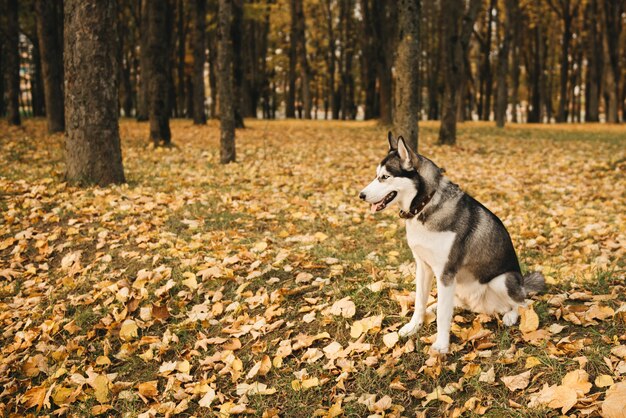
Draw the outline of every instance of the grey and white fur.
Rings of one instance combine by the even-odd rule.
[[[519,264],[510,236],[499,218],[445,177],[440,168],[427,158],[412,151],[401,137],[395,139],[389,132],[389,152],[376,169],[376,178],[360,192],[360,198],[370,203],[372,212],[379,212],[394,202],[400,206],[402,217],[406,218],[407,239],[416,263],[416,296],[414,313],[410,321],[400,329],[399,334],[403,337],[415,334],[423,323],[433,275],[436,279],[438,300],[436,305],[437,323],[437,338],[431,349],[442,354],[449,351],[450,329],[455,306],[486,314],[501,314],[503,323],[508,326],[515,324],[518,318],[518,307],[523,306],[529,294],[543,290],[546,281],[540,273],[532,273],[522,276]]]

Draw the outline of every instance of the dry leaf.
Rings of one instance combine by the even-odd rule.
[[[539,319],[532,306],[532,304],[526,308],[520,308],[521,314],[520,322],[519,326],[521,333],[529,333],[538,329],[539,323]]]
[[[517,375],[501,377],[501,380],[506,386],[510,391],[514,391],[524,389],[528,386],[530,379],[531,372],[529,370]]]
[[[562,381],[562,386],[567,386],[575,390],[579,396],[581,396],[589,392],[592,386],[592,385],[588,380],[589,377],[586,371],[579,369],[570,372],[566,374]]]
[[[353,317],[356,311],[356,307],[354,303],[350,300],[350,296],[342,299],[335,302],[330,309],[329,313],[336,316],[341,316],[345,318],[349,318]]]
[[[138,327],[135,321],[131,319],[126,319],[122,324],[119,335],[121,339],[125,341],[129,341],[134,339],[138,337]]]
[[[399,340],[399,336],[397,332],[392,332],[383,336],[383,341],[386,347],[391,348],[393,348],[395,345]]]
[[[597,376],[594,382],[595,385],[600,388],[606,387],[610,386],[614,384],[614,382],[613,378],[609,375],[600,375],[598,376]]]
[[[155,398],[158,394],[158,390],[157,385],[158,381],[154,380],[140,383],[137,386],[139,393],[143,396],[150,398]]]
[[[621,382],[612,386],[607,390],[605,399],[602,405],[602,414],[603,418],[626,418],[626,382]]]

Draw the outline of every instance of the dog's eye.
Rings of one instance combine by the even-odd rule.
[[[383,181],[387,179],[388,178],[390,177],[387,175],[381,175],[379,179],[381,181]]]

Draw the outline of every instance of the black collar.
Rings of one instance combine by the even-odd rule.
[[[435,193],[434,191],[427,195],[422,199],[418,201],[414,205],[412,201],[410,212],[409,210],[408,212],[401,210],[399,212],[399,216],[404,219],[410,219],[418,215],[431,200]]]

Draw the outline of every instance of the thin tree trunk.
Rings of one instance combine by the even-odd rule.
[[[364,114],[364,120],[372,119],[378,116],[375,108],[376,92],[376,49],[378,44],[377,39],[373,34],[375,33],[375,20],[372,14],[371,0],[360,0],[360,5],[363,15],[361,32],[363,36],[360,37],[361,43],[361,72],[362,90],[365,91]]]
[[[183,0],[178,0],[177,9],[177,29],[177,55],[176,59],[177,67],[176,104],[175,108],[177,117],[191,117],[193,116],[190,110],[186,108],[185,85],[185,44],[186,40],[185,23],[185,8]],[[194,19],[198,17],[195,15]]]
[[[192,37],[194,62],[193,67],[193,114],[194,124],[206,124],[205,99],[204,68],[205,64],[205,59],[206,39],[205,35],[206,7],[206,0],[195,0],[195,5]]]
[[[218,78],[217,83],[219,91],[220,109],[220,163],[225,164],[235,161],[236,156],[235,145],[235,114],[233,92],[233,57],[232,34],[231,26],[233,18],[233,0],[219,0],[218,25],[219,36],[218,47],[218,62],[219,68],[217,76]]]
[[[328,79],[327,98],[328,96],[327,102],[330,107],[333,120],[334,119],[338,119],[339,115],[339,108],[335,93],[335,40],[333,22],[332,5],[332,0],[326,0],[324,4],[326,12],[326,18],[327,34],[329,41],[329,46],[327,56]]]
[[[231,25],[233,50],[234,98],[235,124],[236,128],[245,128],[244,123],[243,114],[244,105],[243,101],[244,95],[244,64],[243,53],[244,43],[248,41],[243,39],[244,35],[243,27],[244,23],[244,0],[235,0],[232,2],[233,10],[233,20]]]
[[[171,146],[171,134],[169,124],[169,120],[171,108],[169,101],[170,74],[169,70],[167,12],[167,2],[155,1],[150,1],[147,8],[148,30],[148,64],[150,68],[148,84],[149,100],[150,138],[155,146]]]
[[[511,96],[512,118],[512,122],[516,123],[519,122],[518,117],[519,105],[520,101],[519,100],[520,68],[520,57],[522,45],[521,23],[522,17],[518,3],[516,3],[513,16],[512,15],[513,34],[512,43],[513,43],[511,52],[512,58],[512,83]]]
[[[487,10],[486,18],[487,20],[484,38],[481,42],[482,62],[480,72],[480,86],[479,109],[479,119],[486,121],[490,120],[491,104],[491,99],[493,84],[493,77],[491,67],[491,59],[492,27],[494,14],[493,11],[497,2],[496,0],[490,0],[490,4]]]
[[[297,17],[292,3],[296,0],[291,0],[291,15],[290,36],[289,34],[290,41],[289,56],[288,89],[286,105],[286,118],[295,118],[296,96],[296,84],[297,48],[298,44],[297,37]]]
[[[464,70],[464,52],[468,48],[473,26],[481,7],[481,0],[471,0],[467,11],[460,22],[461,10],[458,6],[458,2],[454,0],[444,0],[442,4],[443,24],[443,32],[444,36],[443,43],[444,91],[442,110],[442,118],[440,127],[438,144],[443,145],[452,145],[456,143],[456,116],[457,98],[460,82],[460,76]]]
[[[66,78],[65,102],[67,106],[67,127],[66,146],[67,180],[74,182],[104,186],[111,183],[120,183],[125,182],[120,145],[117,108],[118,94],[118,82],[116,6],[116,0],[64,0],[65,20],[65,48],[64,67]]]
[[[18,0],[7,0],[6,21],[6,35],[5,44],[6,48],[5,79],[8,100],[7,107],[7,120],[10,125],[21,125],[21,120],[19,110],[20,80],[19,71],[20,67],[19,52],[19,32],[18,9]]]
[[[402,135],[413,150],[418,150],[418,86],[419,44],[419,0],[399,0],[398,5],[399,10],[398,17],[398,28],[400,36],[396,53],[395,67],[397,76],[395,87],[395,108],[393,113],[394,129],[397,135]]]
[[[305,31],[305,20],[302,0],[291,0],[291,9],[292,19],[295,19],[295,34],[292,31],[292,36],[295,35],[297,53],[300,69],[300,73],[302,97],[302,103],[304,110],[304,119],[311,119],[311,115],[310,70],[307,58]]]
[[[518,0],[508,0],[505,2],[504,19],[504,32],[501,46],[498,52],[498,74],[496,98],[496,110],[495,115],[497,127],[504,127],[506,120],[506,114],[508,103],[508,86],[507,81],[510,44],[513,36],[513,32],[512,28],[513,22],[514,9]],[[501,23],[501,18],[498,19]]]
[[[619,54],[620,52],[619,41],[621,30],[621,17],[624,11],[624,1],[605,0],[600,2],[601,15],[604,29],[603,34],[602,44],[604,67],[604,71],[606,110],[606,121],[609,123],[619,123],[618,107],[620,72]]]
[[[148,46],[148,33],[149,29],[148,14],[148,8],[151,0],[141,0],[140,21],[140,48],[139,57],[140,67],[139,86],[136,117],[138,121],[147,121],[149,116],[149,90],[148,86],[150,78],[150,70]]]
[[[217,118],[217,79],[218,65],[217,60],[218,40],[217,29],[210,29],[207,34],[209,51],[208,55],[209,69],[209,82],[210,96],[209,117],[213,119]],[[208,5],[213,16],[217,16],[218,12],[214,2],[209,2]],[[215,18],[208,27],[213,28],[217,28],[217,19]]]
[[[585,14],[588,18],[583,20],[585,25],[584,31],[587,35],[586,43],[587,51],[586,84],[585,82],[585,122],[599,122],[600,87],[601,81],[601,70],[603,54],[602,49],[597,47],[602,43],[602,34],[598,35],[597,22],[600,18],[598,10],[597,0],[591,0],[587,5]]]
[[[32,110],[34,117],[41,117],[45,116],[45,99],[41,63],[41,58],[37,36],[35,35],[31,40],[33,45],[32,56],[32,65],[30,69],[31,83]]]
[[[387,1],[375,1],[376,8],[375,12],[379,20],[379,37],[381,45],[379,49],[379,56],[377,60],[378,66],[377,71],[379,78],[379,96],[380,122],[383,126],[392,124],[393,98],[393,79],[392,75],[393,57],[395,49],[394,40],[396,33],[396,16],[397,12],[395,2]]]
[[[0,41],[0,117],[6,117],[5,90],[5,68],[6,64],[4,60],[4,43]]]

